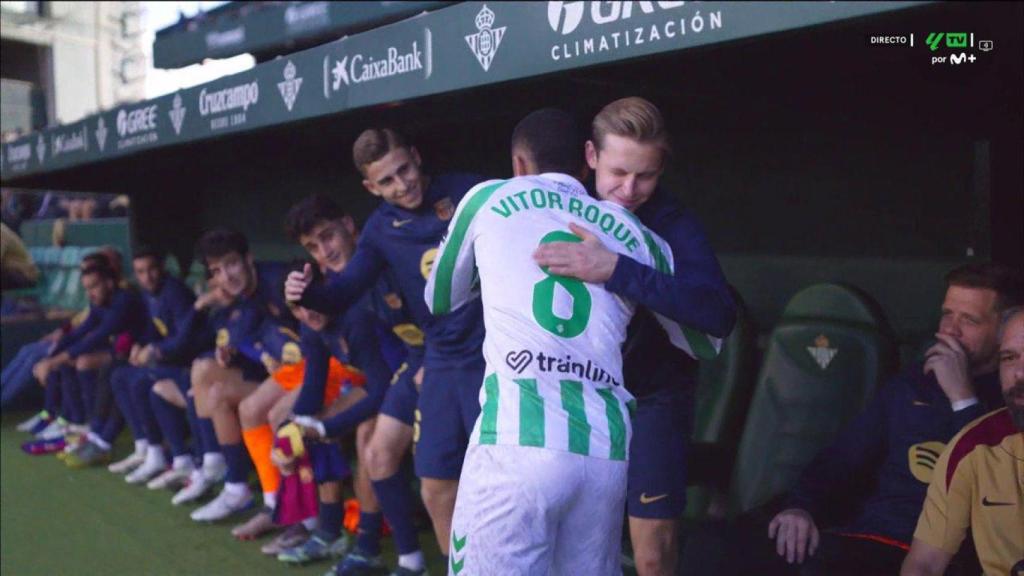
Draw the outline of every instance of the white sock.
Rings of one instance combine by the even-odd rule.
[[[87,435],[87,438],[91,443],[105,451],[109,451],[111,449],[111,445],[100,437],[99,435],[90,430]]]
[[[418,550],[411,553],[399,555],[398,562],[398,566],[411,570],[421,570],[425,568],[425,560],[422,551]]]
[[[203,454],[202,465],[205,468],[216,466],[221,467],[227,465],[224,456],[218,452],[208,452]]]
[[[226,482],[224,485],[224,491],[231,495],[236,496],[241,496],[248,493],[249,489],[246,483],[240,482]]]
[[[302,521],[302,525],[310,532],[314,531],[318,525],[318,517],[312,517],[306,519]]]
[[[276,492],[264,492],[263,497],[264,505],[272,510],[276,508]]]
[[[147,440],[143,439],[134,441],[135,455],[139,456],[144,457],[148,448],[149,444]]]
[[[192,458],[191,455],[186,454],[173,457],[172,467],[176,470],[189,470],[193,468]]]
[[[162,446],[149,445],[147,449],[146,458],[144,465],[149,466],[153,466],[166,467],[166,460]]]

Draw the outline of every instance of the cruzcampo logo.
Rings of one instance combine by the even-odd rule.
[[[451,566],[453,574],[459,574],[464,569],[465,559],[464,555],[457,560],[456,558],[456,554],[462,553],[463,549],[465,548],[468,536],[464,535],[461,539],[457,537],[453,529],[452,534]]]

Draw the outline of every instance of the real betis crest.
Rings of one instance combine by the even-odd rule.
[[[809,353],[818,365],[825,371],[839,350],[829,347],[830,343],[828,339],[825,335],[821,334],[814,340],[814,346],[810,346],[806,348]]]

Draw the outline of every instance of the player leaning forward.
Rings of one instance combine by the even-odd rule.
[[[620,543],[633,398],[622,386],[620,346],[635,306],[594,284],[549,274],[534,263],[532,255],[539,243],[580,240],[568,230],[571,222],[587,228],[611,249],[664,272],[671,272],[672,256],[668,244],[641,225],[632,214],[617,205],[592,199],[577,179],[584,173],[581,136],[570,115],[546,108],[522,119],[512,136],[514,179],[481,183],[470,191],[459,204],[428,281],[425,298],[433,314],[445,314],[471,300],[478,271],[486,331],[484,352],[487,368],[480,396],[482,410],[473,430],[462,473],[451,534],[450,574],[619,574]],[[676,342],[683,337],[679,327],[661,319]]]

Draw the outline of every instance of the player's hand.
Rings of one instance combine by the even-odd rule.
[[[217,363],[223,368],[227,368],[231,363],[234,353],[230,347],[224,346],[215,348],[215,358]]]
[[[424,367],[420,365],[420,367],[414,375],[413,377],[414,385],[418,393],[421,392],[422,385],[424,377]]]
[[[49,359],[43,359],[35,364],[32,369],[32,374],[40,383],[45,384],[49,373],[51,370],[52,365]]]
[[[967,353],[961,344],[954,337],[940,333],[936,333],[937,343],[928,349],[925,354],[926,359],[923,369],[924,374],[931,373],[935,375],[939,385],[951,403],[977,397],[969,373],[969,363]]]
[[[128,357],[128,362],[133,366],[139,366],[138,359],[138,355],[141,349],[140,345],[136,343],[131,346]]]
[[[583,242],[553,242],[542,244],[533,253],[534,260],[540,266],[549,268],[547,273],[575,278],[590,283],[605,283],[611,276],[618,261],[618,254],[607,249],[596,236],[584,228],[575,224],[570,224],[570,230],[580,238]]]
[[[136,359],[137,365],[142,366],[151,366],[159,359],[159,353],[155,347],[151,344],[148,344],[140,348],[141,349],[137,352]]]
[[[282,364],[276,360],[276,359],[267,352],[263,352],[260,357],[261,362],[265,368],[268,374],[273,374],[279,370]]]
[[[295,472],[295,463],[296,459],[285,455],[281,450],[276,448],[271,451],[271,461],[283,476],[289,476]]]
[[[323,422],[311,416],[297,415],[292,417],[292,422],[299,426],[304,437],[315,438],[317,439],[326,437],[326,431]]]
[[[814,555],[819,543],[819,532],[810,513],[800,508],[791,508],[778,513],[769,524],[769,538],[776,540],[776,550],[779,556],[785,557],[787,562],[801,564],[805,558]]]
[[[292,302],[296,302],[300,301],[306,289],[309,285],[312,279],[312,267],[308,262],[304,267],[302,272],[294,271],[288,274],[285,284],[285,295],[286,301]]]

